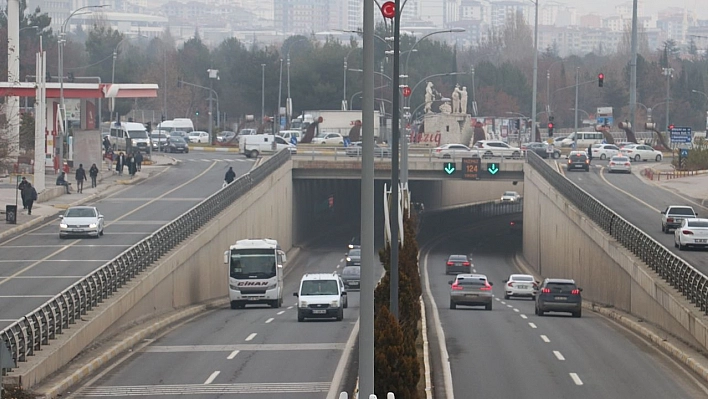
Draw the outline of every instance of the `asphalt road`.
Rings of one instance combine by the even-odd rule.
[[[237,176],[247,173],[254,163],[241,156],[233,156],[233,160],[218,153],[201,154],[173,154],[181,162],[158,175],[134,185],[128,185],[93,203],[105,217],[106,226],[104,236],[100,238],[81,238],[59,239],[58,234],[58,219],[1,241],[0,246],[0,330],[33,310],[81,278],[112,259],[145,237],[179,216],[221,188],[227,165],[233,166]],[[71,195],[67,195],[66,201],[71,202]]]
[[[680,257],[702,272],[708,274],[708,258],[705,250],[690,249],[682,251],[674,247],[674,233],[666,234],[661,231],[661,213],[668,205],[692,205],[701,218],[708,215],[708,209],[676,193],[659,188],[647,182],[641,180],[642,178],[634,174],[609,174],[604,167],[607,163],[595,161],[589,172],[574,171],[569,173],[563,169],[564,174],[570,179],[591,195]]]
[[[689,398],[706,398],[708,393],[695,379],[665,356],[631,333],[599,316],[586,310],[579,320],[567,314],[555,313],[544,317],[534,316],[534,303],[528,299],[503,300],[503,280],[513,273],[518,273],[511,260],[511,254],[520,249],[520,238],[509,236],[507,231],[508,219],[498,218],[468,231],[446,237],[431,248],[430,252],[421,255],[445,336],[451,369],[454,394],[455,398],[636,398],[640,399]],[[444,264],[451,253],[473,253],[474,271],[487,275],[493,286],[495,298],[492,312],[480,307],[459,307],[455,310],[449,309],[449,281],[453,277],[445,275]]]
[[[317,320],[297,321],[296,299],[292,294],[297,291],[302,274],[317,272],[334,272],[344,267],[344,255],[348,236],[339,234],[328,238],[311,250],[303,250],[297,258],[286,265],[284,306],[278,310],[262,305],[254,305],[236,311],[225,307],[201,315],[180,325],[137,349],[127,358],[104,369],[73,392],[69,397],[126,397],[130,396],[161,397],[184,394],[197,398],[215,398],[219,397],[305,399],[324,398],[338,393],[337,387],[332,384],[347,342],[353,339],[353,332],[359,316],[359,292],[353,291],[348,292],[348,305],[342,322],[331,320]]]

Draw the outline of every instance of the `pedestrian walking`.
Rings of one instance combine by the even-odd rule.
[[[139,151],[137,151],[135,155],[136,166],[136,170],[139,171],[141,171],[141,165],[143,161],[143,156],[141,152]]]
[[[104,152],[107,153],[111,148],[111,144],[109,139],[108,136],[105,136],[103,142]]]
[[[125,166],[126,158],[124,153],[120,152],[116,160],[116,171],[118,172],[119,176],[122,176],[123,170]]]
[[[104,157],[106,161],[108,164],[108,172],[109,170],[112,174],[114,170],[113,166],[113,163],[115,155],[113,151],[110,148],[106,153]]]
[[[592,152],[592,145],[591,145],[587,147],[587,154],[588,162],[591,163],[593,157]]]
[[[93,163],[89,171],[89,176],[90,174],[91,180],[92,188],[96,188],[97,184],[97,176],[99,172],[99,170],[95,163]]]
[[[131,176],[131,178],[135,176],[136,170],[136,157],[135,153],[132,153],[132,154],[128,156],[127,163],[129,175]]]
[[[31,215],[33,204],[37,199],[37,193],[35,189],[31,184],[32,183],[27,182],[27,184],[23,189],[23,195],[26,199],[26,203],[28,212],[28,215]]]
[[[78,169],[76,170],[75,174],[75,178],[77,182],[77,193],[82,193],[84,181],[88,180],[87,179],[86,173],[83,167],[83,164],[80,164]]]
[[[20,194],[22,199],[23,205],[23,209],[27,209],[27,205],[26,200],[24,189],[29,184],[31,184],[26,179],[26,177],[22,177],[21,181],[18,186],[18,190],[20,190]]]
[[[234,171],[233,171],[232,167],[229,167],[229,170],[226,172],[224,180],[225,180],[226,184],[230,184],[234,181],[236,176]]]

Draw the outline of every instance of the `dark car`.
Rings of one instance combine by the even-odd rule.
[[[467,256],[468,255],[450,255],[446,263],[446,274],[470,273],[471,269],[471,263]]]
[[[188,153],[189,149],[187,141],[183,138],[179,136],[171,136],[167,139],[164,151],[171,153],[179,152]]]
[[[349,249],[358,248],[360,248],[361,245],[360,238],[359,236],[355,236],[350,239],[348,246]]]
[[[581,294],[582,288],[579,288],[572,279],[566,279],[546,278],[537,292],[535,306],[535,314],[542,316],[547,312],[569,312],[575,317],[581,317],[582,311],[582,299]]]
[[[360,285],[361,267],[359,266],[346,266],[342,271],[341,276],[342,282],[343,280],[344,286],[348,289],[359,289]]]
[[[361,249],[359,248],[351,248],[346,255],[346,266],[360,266],[361,264]]]
[[[533,142],[525,144],[526,151],[532,151],[543,158],[546,159],[550,157],[556,159],[560,158],[561,153],[558,149],[554,147],[552,152],[548,152],[549,147],[548,143],[542,142]]]
[[[583,151],[573,151],[568,155],[567,170],[569,171],[577,169],[581,169],[587,172],[589,172],[590,163],[585,152]]]

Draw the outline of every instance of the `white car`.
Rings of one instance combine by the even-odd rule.
[[[682,250],[683,250],[690,246],[697,247],[708,248],[708,219],[702,218],[692,218],[690,219],[684,219],[679,227],[675,229],[674,236],[674,246]]]
[[[437,147],[433,150],[433,154],[436,158],[449,159],[453,158],[472,157],[479,157],[478,152],[473,150],[466,146],[461,144],[447,144],[442,146]]]
[[[621,155],[616,155],[611,158],[608,164],[607,168],[609,173],[620,172],[631,173],[631,163],[629,158],[625,156]]]
[[[663,156],[661,152],[652,148],[648,145],[640,144],[631,144],[624,146],[621,150],[622,154],[635,161],[642,161],[653,160],[657,162],[661,161]]]
[[[334,133],[322,132],[312,139],[312,144],[336,145],[344,143],[344,137],[339,133]]]
[[[97,238],[103,235],[104,227],[104,216],[100,214],[96,207],[90,206],[77,206],[68,208],[64,214],[60,216],[59,237],[64,238],[70,236],[92,236]]]
[[[519,158],[521,155],[521,149],[517,147],[513,147],[503,141],[485,140],[480,140],[474,144],[473,148],[479,151],[484,158],[495,157],[506,157]]]
[[[504,280],[504,299],[508,299],[513,296],[518,297],[529,297],[534,300],[538,290],[539,283],[535,281],[534,277],[532,275],[522,274],[511,274],[507,280]]]
[[[501,202],[518,202],[521,198],[521,197],[517,192],[513,191],[505,191],[501,197]]]
[[[209,133],[204,131],[193,131],[188,134],[189,142],[194,143],[209,143],[210,141]]]
[[[613,144],[593,144],[591,150],[593,159],[599,159],[604,160],[620,154],[620,148]]]

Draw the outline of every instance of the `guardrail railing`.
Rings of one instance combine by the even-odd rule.
[[[204,200],[179,217],[145,238],[96,270],[81,279],[27,315],[0,331],[0,342],[5,341],[16,363],[23,362],[60,334],[83,315],[99,305],[129,281],[208,222],[269,175],[290,160],[290,152],[280,151],[249,172]]]
[[[708,277],[674,254],[660,243],[607,207],[574,183],[554,170],[551,166],[536,154],[528,154],[528,163],[560,193],[606,232],[645,263],[692,303],[701,309],[704,313],[708,313]]]
[[[437,234],[440,229],[451,230],[466,224],[494,217],[515,214],[521,214],[523,210],[523,198],[518,201],[513,203],[502,203],[498,200],[443,209],[422,212],[422,221],[420,231],[426,233],[420,236],[421,242],[428,238]]]
[[[476,158],[488,159],[501,162],[523,162],[525,150],[520,150],[518,156],[513,156],[510,154],[502,156],[485,153],[485,150],[478,150],[473,148],[471,152],[456,152],[438,153],[434,148],[420,147],[410,147],[408,155],[410,161],[417,160],[426,160],[434,162],[452,162],[459,161],[463,158]],[[335,161],[340,159],[345,160],[356,160],[360,161],[362,156],[362,151],[361,147],[351,146],[347,147],[339,146],[331,146],[311,144],[298,145],[297,152],[293,157],[297,159],[308,158],[312,160],[325,157],[329,158],[333,157]],[[390,147],[378,146],[374,150],[374,160],[379,161],[390,160],[392,155]]]

